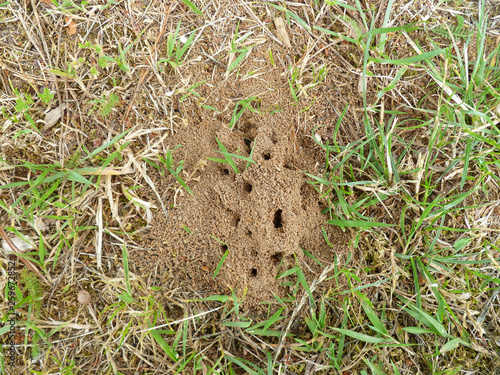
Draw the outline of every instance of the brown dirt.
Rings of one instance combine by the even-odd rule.
[[[181,119],[174,128],[174,135],[166,140],[165,147],[172,149],[181,144],[173,153],[175,162],[184,160],[184,177],[194,194],[194,198],[183,190],[167,189],[173,185],[180,187],[170,175],[156,181],[165,197],[165,205],[170,206],[168,219],[158,210],[150,236],[149,253],[135,253],[138,267],[148,269],[159,267],[182,280],[190,280],[194,289],[208,294],[227,293],[236,288],[240,296],[246,291],[245,301],[251,308],[261,301],[273,301],[273,293],[282,297],[292,290],[278,285],[284,280],[276,280],[277,274],[297,264],[311,280],[321,272],[318,265],[305,256],[302,247],[322,262],[331,262],[336,254],[345,254],[349,248],[350,235],[326,223],[327,217],[320,212],[328,206],[317,191],[307,183],[304,171],[317,175],[324,173],[325,151],[312,140],[312,130],[322,124],[314,133],[317,139],[328,140],[338,117],[332,110],[332,102],[343,108],[351,96],[351,104],[360,100],[355,91],[358,83],[346,81],[347,74],[329,74],[326,80],[310,91],[310,97],[294,102],[286,77],[282,77],[265,57],[266,45],[253,52],[254,60],[239,71],[239,80],[234,75],[224,80],[224,70],[215,64],[209,71],[195,71],[196,82],[209,78],[214,74],[216,78],[200,89],[200,93],[212,107],[227,111],[212,117],[210,112],[191,103],[179,105]],[[207,158],[223,158],[216,142],[216,137],[223,143],[229,152],[248,157],[252,149],[255,163],[246,168],[247,161],[233,158],[240,173],[236,174],[229,165],[207,160]],[[260,115],[247,110],[232,131],[228,126],[236,101],[256,95],[259,96],[253,107],[260,109]],[[341,143],[353,141],[356,137],[356,130],[351,125],[348,132],[341,130],[339,139]],[[218,275],[213,277],[216,268],[227,248],[228,254]],[[252,70],[258,73],[242,82],[241,77]],[[333,247],[329,247],[323,238],[322,227],[326,232]],[[343,124],[354,122],[349,114]],[[286,58],[288,51],[278,51]],[[302,112],[312,103],[311,109]]]

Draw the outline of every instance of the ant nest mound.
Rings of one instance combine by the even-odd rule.
[[[203,160],[222,157],[214,151],[219,149],[216,138],[225,146],[228,152],[253,159],[254,163],[233,157],[238,173],[227,163],[208,161],[187,183],[194,193],[194,197],[181,190],[175,199],[176,207],[170,210],[167,220],[158,211],[151,235],[152,241],[147,252],[138,254],[136,258],[149,272],[157,267],[167,270],[178,281],[189,282],[192,288],[206,295],[228,293],[236,289],[239,296],[247,291],[245,302],[253,307],[264,300],[274,300],[273,294],[283,296],[292,291],[292,287],[279,285],[284,281],[276,279],[277,274],[299,264],[305,273],[312,278],[316,264],[304,255],[303,249],[325,262],[331,261],[336,252],[348,246],[345,236],[326,223],[326,217],[320,212],[325,207],[319,198],[319,194],[306,181],[303,169],[311,170],[318,164],[307,147],[296,142],[293,132],[287,128],[279,129],[273,123],[256,126],[249,122],[243,122],[239,129],[231,130],[213,122],[202,122],[179,133],[171,140],[172,145],[180,144],[184,145],[175,151],[174,160],[185,160],[186,177]],[[326,230],[335,248],[330,248],[323,239],[322,227]],[[169,205],[174,201],[172,197],[164,203]],[[303,262],[311,263],[305,270]]]

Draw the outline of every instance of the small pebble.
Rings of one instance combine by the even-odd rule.
[[[91,303],[91,296],[88,292],[84,290],[80,290],[78,293],[77,298],[78,302],[83,305],[87,305]]]

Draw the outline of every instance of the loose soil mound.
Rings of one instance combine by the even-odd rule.
[[[201,93],[213,102],[213,107],[227,110],[211,118],[207,110],[200,111],[194,106],[179,107],[181,121],[165,144],[171,150],[180,145],[174,152],[175,161],[184,160],[184,177],[194,194],[194,198],[183,190],[167,189],[167,182],[179,186],[170,175],[167,181],[157,181],[165,193],[165,205],[172,206],[167,220],[159,211],[151,234],[152,240],[147,254],[136,254],[142,267],[150,269],[157,266],[168,270],[180,280],[190,280],[196,290],[206,290],[208,294],[227,293],[237,287],[239,296],[247,289],[245,302],[252,306],[259,302],[273,299],[273,294],[284,296],[290,289],[278,286],[277,274],[298,263],[310,279],[320,272],[319,266],[304,254],[302,248],[323,262],[332,261],[335,254],[348,252],[349,235],[327,224],[327,217],[321,213],[327,204],[320,198],[320,193],[307,183],[304,171],[321,176],[325,167],[325,152],[318,142],[328,141],[338,116],[332,113],[328,104],[335,101],[343,108],[355,85],[342,82],[343,77],[332,74],[312,91],[312,97],[295,103],[286,79],[276,74],[271,64],[265,60],[257,60],[246,71],[268,70],[265,74],[248,75],[246,81],[232,77],[223,79],[224,70],[215,65],[219,78],[211,82],[212,90]],[[230,153],[253,158],[255,164],[234,157],[239,174],[229,165],[211,161],[206,158],[222,158],[216,137]],[[228,125],[237,101],[257,95],[252,105],[259,113],[247,109],[232,130]],[[217,267],[227,250],[227,255],[217,276],[213,277]],[[347,139],[355,137],[351,126],[349,133],[339,132]],[[329,237],[332,248],[325,242],[322,227]],[[302,111],[315,100],[315,104],[310,110]],[[197,81],[204,79],[204,72],[199,72]],[[342,84],[343,92],[332,81]],[[315,127],[327,124],[322,128],[312,132]]]

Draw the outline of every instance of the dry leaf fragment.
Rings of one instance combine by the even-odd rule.
[[[6,244],[14,254],[16,254],[23,263],[34,273],[43,281],[46,285],[51,286],[51,282],[48,281],[32,263],[31,261],[23,257],[22,258],[22,253],[15,243],[13,241],[6,233],[0,225],[0,234]]]
[[[61,106],[63,107],[59,106],[57,107],[48,112],[45,116],[45,121],[46,123],[43,129],[43,132],[46,132],[58,122],[62,115],[62,111],[66,109],[68,105],[64,104]]]
[[[274,23],[276,27],[278,40],[282,42],[285,46],[290,48],[292,46],[291,45],[284,21],[281,17],[277,17],[274,19]]]
[[[21,253],[23,253],[29,250],[34,248],[35,247],[31,244],[16,236],[17,237],[10,238],[13,243]],[[11,248],[5,240],[0,241],[2,245],[1,247],[5,254],[12,252]],[[25,237],[30,240],[33,240],[30,236],[26,235]]]
[[[41,217],[37,217],[34,221],[34,227],[37,232],[38,233],[47,231],[49,228],[48,226]]]
[[[69,35],[74,35],[76,32],[76,27],[77,27],[73,20],[69,17],[65,17],[65,22],[66,22],[65,26],[69,29],[67,30]]]

